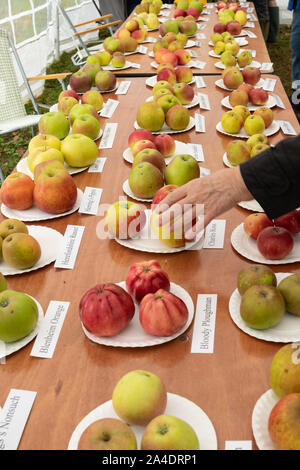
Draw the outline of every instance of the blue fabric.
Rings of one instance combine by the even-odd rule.
[[[293,81],[292,87],[293,89],[300,88],[300,10],[294,10],[293,15],[291,32],[290,39],[290,43],[292,55],[292,83]]]
[[[300,0],[289,0],[288,9],[288,10],[292,11],[293,10],[300,10]]]

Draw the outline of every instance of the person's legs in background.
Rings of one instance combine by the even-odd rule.
[[[263,37],[264,37],[265,41],[267,40],[269,34],[270,22],[268,4],[268,0],[253,0],[254,5],[260,25]]]
[[[280,21],[279,16],[279,8],[276,2],[276,0],[269,0],[268,2],[268,6],[270,22],[269,32],[267,40],[267,42],[274,43],[278,42],[279,30],[279,25]]]
[[[291,30],[290,41],[292,56],[292,89],[296,91],[292,94],[292,103],[295,110],[300,111],[300,10],[294,10],[293,13],[292,25]]]

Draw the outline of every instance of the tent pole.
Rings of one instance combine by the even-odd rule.
[[[56,60],[59,60],[60,56],[60,45],[59,28],[59,9],[57,4],[56,6]]]

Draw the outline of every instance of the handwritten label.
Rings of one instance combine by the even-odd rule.
[[[252,441],[250,440],[239,440],[241,441],[235,440],[237,441],[225,441],[225,450],[252,450]]]
[[[226,224],[226,220],[217,219],[213,219],[207,226],[205,232],[205,238],[203,248],[207,248],[222,249],[224,246],[225,228]]]
[[[288,121],[281,120],[277,121],[279,122],[282,132],[286,135],[297,135],[297,134],[291,123]]]
[[[99,149],[103,149],[112,148],[115,136],[117,129],[118,123],[107,123],[105,126],[102,138],[99,147]]]
[[[197,161],[203,162],[204,160],[204,156],[202,144],[187,143],[188,149],[188,153],[194,157]]]
[[[198,93],[199,103],[200,109],[209,110],[211,109],[209,101],[208,95],[203,93]]]
[[[214,347],[214,340],[216,316],[217,300],[217,294],[198,294],[194,324],[192,343],[191,349],[191,353],[213,353]]]
[[[156,43],[156,39],[153,37],[148,37],[142,42],[147,43]]]
[[[205,118],[204,116],[197,113],[196,112],[194,116],[195,122],[195,128],[196,132],[200,132],[202,133],[206,132],[205,125]]]
[[[127,61],[127,65],[132,68],[137,68],[138,70],[141,66],[141,64],[131,62]]]
[[[140,45],[136,50],[137,53],[146,54],[147,54],[148,50],[145,46]]]
[[[273,63],[271,62],[265,62],[261,64],[261,66],[260,70],[263,71],[271,71],[273,67]]]
[[[257,36],[254,32],[246,30],[245,31],[249,38],[257,38]]]
[[[281,99],[277,94],[273,93],[273,98],[275,99],[276,103],[277,106],[283,109],[286,109],[284,104],[283,103]]]
[[[273,91],[276,85],[276,79],[268,78],[266,79],[264,79],[263,89],[267,91]]]
[[[119,101],[111,99],[108,99],[106,103],[103,104],[103,107],[100,113],[100,116],[103,117],[107,118],[111,118],[115,110],[119,104]]]
[[[131,84],[131,81],[125,81],[121,82],[117,89],[115,93],[116,95],[123,94],[127,94],[128,91]]]
[[[50,302],[40,328],[30,355],[35,357],[48,358],[52,358],[54,353],[55,349],[70,303],[71,302],[50,301]]]
[[[27,421],[36,396],[36,392],[24,390],[11,389],[4,405],[4,406],[0,412],[0,450],[17,450],[21,437]]]
[[[68,225],[65,232],[64,237],[63,243],[58,256],[54,265],[54,267],[58,268],[73,269],[75,264],[76,259],[80,244],[85,227],[84,226]]]
[[[206,65],[206,62],[201,61],[197,60],[193,60],[189,62],[189,66],[192,67],[198,68],[200,69],[204,69]]]
[[[198,19],[199,21],[203,21],[208,22],[209,20],[209,18],[199,17]]]
[[[89,173],[101,173],[103,170],[105,163],[107,159],[104,157],[98,157],[95,162],[89,167],[88,172]]]
[[[197,27],[198,30],[204,30],[206,28],[207,24],[198,24]]]
[[[83,196],[78,212],[81,213],[92,215],[96,215],[98,211],[98,208],[103,190],[101,188],[87,187],[86,186]]]
[[[245,27],[251,28],[255,28],[255,24],[252,22],[247,22],[245,25]]]
[[[198,33],[197,35],[196,33],[196,38],[200,40],[202,40],[206,39],[206,37],[205,33]],[[201,43],[197,44],[195,45],[201,46]]]
[[[253,13],[254,9],[253,7],[248,7],[247,9],[247,13]]]
[[[257,17],[253,14],[249,14],[248,17],[249,20],[253,21],[257,21]]]
[[[197,53],[193,50],[190,50],[189,53],[191,57],[196,58],[197,57]]]
[[[202,76],[196,76],[195,79],[196,84],[197,88],[201,88],[206,87],[206,85]]]

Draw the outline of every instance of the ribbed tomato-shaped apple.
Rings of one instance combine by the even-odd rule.
[[[159,289],[155,294],[147,294],[142,300],[140,304],[140,309],[139,316],[140,322],[143,328],[148,334],[158,336],[171,336],[180,330],[186,323],[188,319],[188,310],[184,302],[177,296],[163,289]]]
[[[158,261],[154,260],[149,261],[136,263],[131,266],[127,275],[126,280],[126,286],[129,293],[139,302],[141,301],[144,296],[150,293],[154,293],[161,289],[169,291],[170,287],[170,283],[168,275],[161,267]]]
[[[135,305],[130,295],[120,286],[113,283],[105,283],[96,285],[85,293],[81,299],[79,307],[79,312],[81,320],[85,328],[91,333],[98,337],[108,337],[116,335],[123,330],[133,317],[135,310]]]

